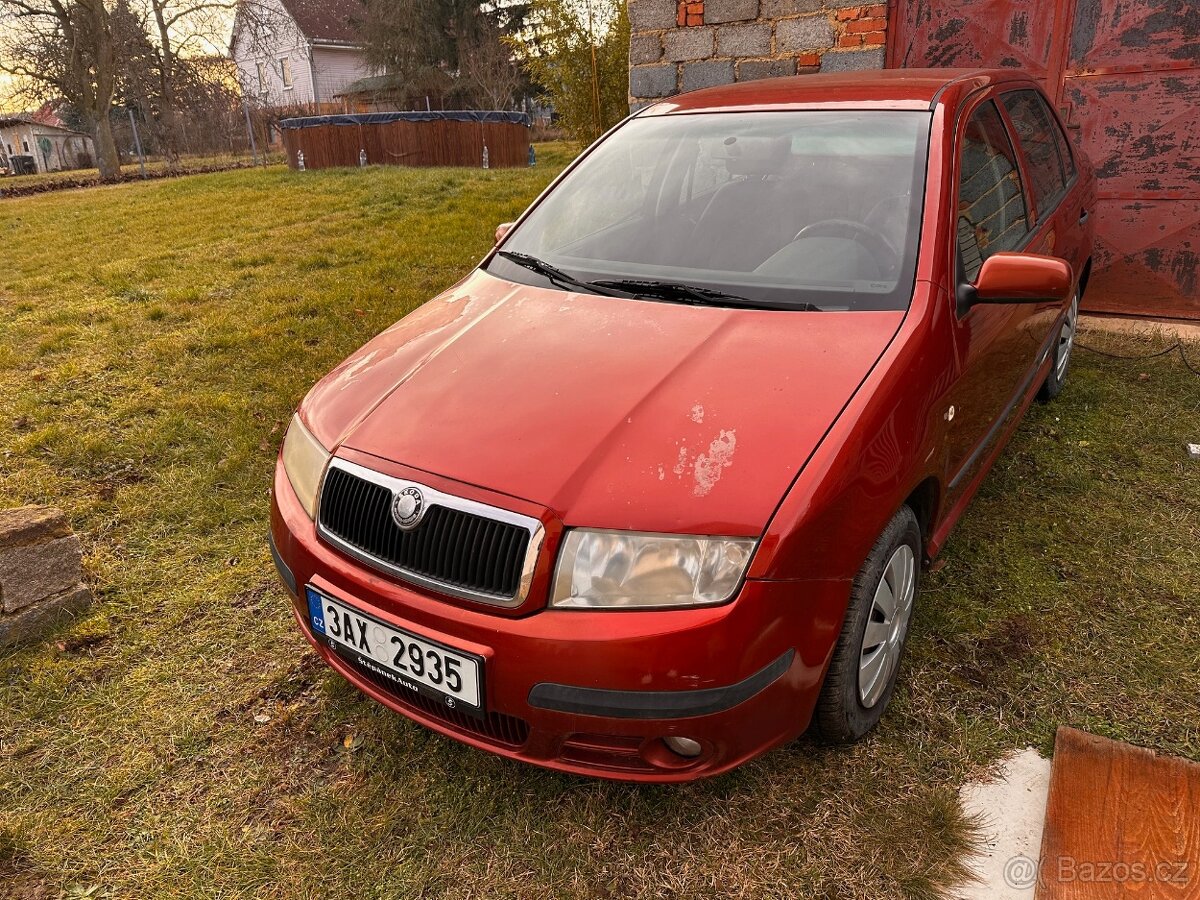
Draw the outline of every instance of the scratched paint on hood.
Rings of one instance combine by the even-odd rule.
[[[696,459],[694,465],[694,495],[700,497],[706,496],[720,480],[723,470],[732,465],[736,444],[736,434],[734,429],[724,430],[710,443],[707,453],[701,453]]]

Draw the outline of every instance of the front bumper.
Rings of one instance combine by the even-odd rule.
[[[293,612],[305,636],[330,666],[373,699],[435,730],[481,749],[554,769],[605,778],[641,781],[683,781],[722,773],[803,733],[810,720],[825,669],[841,626],[850,585],[843,581],[779,582],[747,581],[735,600],[719,607],[657,611],[540,610],[516,619],[448,603],[427,592],[391,581],[320,541],[279,466],[273,490],[271,542],[276,565],[293,598]],[[392,684],[343,657],[310,628],[303,589],[306,584],[343,599],[387,623],[485,659],[484,719],[450,710]],[[699,757],[687,758],[670,751],[661,739],[672,735],[691,738],[703,747]]]

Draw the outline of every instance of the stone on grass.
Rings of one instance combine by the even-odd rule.
[[[0,511],[0,647],[32,639],[87,606],[91,600],[91,593],[82,581],[82,550],[78,537],[73,534],[62,511],[50,508],[30,506]]]

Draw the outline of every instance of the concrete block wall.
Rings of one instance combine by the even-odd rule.
[[[883,68],[887,21],[887,4],[864,4],[850,0],[628,0],[631,29],[630,62],[630,105],[635,109],[679,92],[741,81],[826,71]]]

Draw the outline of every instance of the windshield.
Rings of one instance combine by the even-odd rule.
[[[552,279],[529,262],[545,263],[576,282],[629,283],[628,292],[648,297],[647,283],[670,282],[709,291],[714,302],[735,307],[737,298],[782,309],[906,309],[912,293],[930,118],[926,112],[848,110],[667,115],[633,119],[595,148],[530,214],[502,245],[506,255],[493,257],[486,269],[500,277],[525,283],[579,289],[562,278]]]

